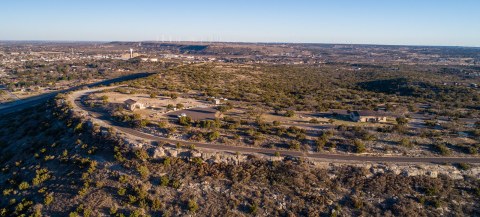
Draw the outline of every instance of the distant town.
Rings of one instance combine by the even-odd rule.
[[[225,43],[217,42],[213,43],[203,42],[115,42],[107,43],[25,42],[27,43],[2,41],[0,45],[0,84],[3,91],[8,90],[8,94],[0,97],[0,102],[66,88],[76,84],[115,75],[131,73],[141,70],[148,71],[159,66],[164,67],[170,64],[223,63],[286,65],[322,66],[337,65],[337,70],[358,71],[366,70],[373,65],[385,67],[392,71],[399,70],[399,66],[414,66],[420,64],[432,68],[439,68],[446,73],[454,73],[466,79],[480,77],[480,57],[476,48],[453,47],[422,47],[400,46],[359,45],[299,44]],[[477,88],[479,84],[466,81],[453,82],[446,80],[442,84]],[[47,77],[40,77],[44,73]]]
[[[206,42],[39,42],[1,41],[0,46],[0,184],[0,216],[110,216],[396,216],[431,216],[454,215],[475,216],[478,212],[480,165],[480,48],[370,45]]]

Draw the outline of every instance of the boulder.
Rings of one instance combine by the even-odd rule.
[[[385,172],[384,168],[379,168],[371,167],[370,171],[372,172],[370,173],[377,174],[381,174],[385,173]]]
[[[202,153],[199,151],[195,150],[191,150],[190,152],[190,156],[193,158],[198,157],[196,158],[200,158],[202,157]]]
[[[432,178],[437,178],[438,176],[438,172],[436,171],[427,171],[426,174],[427,175],[431,177]]]
[[[167,156],[173,157],[177,157],[178,153],[177,150],[170,149],[166,149],[165,152]]]
[[[164,149],[160,147],[156,147],[158,148],[155,148],[152,154],[152,158],[156,159],[161,158],[162,158],[166,155]]]

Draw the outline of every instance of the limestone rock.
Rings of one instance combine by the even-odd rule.
[[[164,149],[160,147],[158,147],[154,149],[152,156],[152,158],[156,159],[164,157],[166,155]]]
[[[168,149],[166,150],[165,151],[167,155],[168,156],[173,157],[177,157],[178,155],[178,154],[177,150]]]

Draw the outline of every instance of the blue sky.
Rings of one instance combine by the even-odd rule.
[[[476,0],[293,0],[239,0],[235,1],[193,0],[158,1],[148,0],[95,0],[1,0],[0,5],[0,40],[30,40],[123,41],[160,40],[211,40],[257,42],[295,42],[385,44],[480,46],[480,1]]]

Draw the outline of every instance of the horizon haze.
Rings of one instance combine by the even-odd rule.
[[[53,0],[39,2],[29,0],[0,3],[5,10],[0,16],[0,40],[37,41],[200,41],[288,43],[364,44],[387,45],[465,46],[480,47],[480,14],[474,10],[480,7],[480,2],[474,1],[396,1],[388,2],[373,0],[359,2],[350,0],[313,2],[309,1],[290,2],[286,1],[265,1],[259,2],[251,1],[233,2],[209,1],[200,3],[193,1],[159,2],[146,0],[138,2],[110,1],[96,2],[92,1],[68,2]]]

